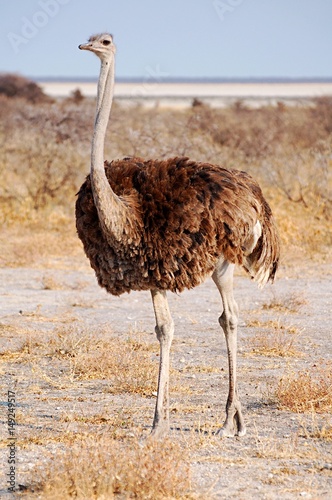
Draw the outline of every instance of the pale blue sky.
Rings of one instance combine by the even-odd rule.
[[[0,0],[0,72],[15,72],[33,77],[46,76],[97,76],[98,62],[93,55],[80,52],[77,46],[88,38],[90,34],[105,31],[113,33],[117,47],[117,76],[125,77],[181,77],[332,77],[332,0],[10,0]]]

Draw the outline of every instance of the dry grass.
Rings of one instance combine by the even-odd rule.
[[[306,429],[305,437],[310,438],[318,439],[327,441],[332,442],[332,425],[328,424],[329,425],[323,425],[314,427],[310,429]]]
[[[255,457],[271,461],[268,463],[273,463],[274,460],[281,460],[288,467],[299,464],[299,460],[311,461],[328,459],[328,455],[323,452],[320,447],[315,446],[314,442],[303,440],[298,432],[282,437],[274,435],[268,436],[260,436],[256,429],[255,442]]]
[[[297,293],[292,293],[279,297],[274,294],[270,301],[262,304],[262,310],[270,310],[279,312],[292,313],[298,312],[307,302],[305,298],[303,293],[299,293],[295,292]]]
[[[39,465],[32,475],[33,481],[29,488],[29,498],[40,497],[44,499],[63,500],[74,498],[81,500],[85,499],[142,498],[146,499],[185,498],[190,498],[190,471],[185,458],[185,452],[180,446],[168,440],[160,441],[148,440],[142,445],[135,438],[125,442],[116,441],[105,435],[75,439],[64,453],[60,451],[47,462],[44,468]]]
[[[280,380],[276,389],[275,394],[277,401],[282,409],[288,409],[292,411],[300,413],[307,412],[323,413],[332,411],[332,363],[328,364],[321,361],[312,366],[310,369],[291,374],[284,377]]]
[[[314,439],[332,442],[332,419],[330,415],[329,419],[319,417],[317,413],[313,412],[308,418],[304,418],[303,414],[299,422],[301,427],[301,435],[308,439]]]
[[[255,438],[256,444],[256,448],[255,453],[256,457],[260,458],[269,459],[292,459],[296,456],[300,456],[299,449],[298,435],[294,434],[286,439],[280,439],[275,436],[263,437],[259,436],[257,432]]]
[[[247,327],[253,327],[259,329],[247,342],[254,354],[266,356],[291,357],[304,355],[296,348],[296,343],[301,333],[301,332],[297,327],[283,324],[280,319],[278,320],[270,320],[266,321],[254,320],[247,322]]]
[[[67,216],[58,217],[53,214],[38,221],[38,219],[33,222],[26,220],[9,225],[3,224],[0,240],[2,251],[0,257],[0,267],[25,267],[23,266],[50,268],[65,267],[72,269],[78,266],[82,267],[85,263],[84,256],[79,240],[75,232],[73,220],[69,221]],[[75,261],[76,255],[79,255],[80,264]]]
[[[20,348],[14,352],[6,352],[2,354],[3,361],[22,363],[30,363],[35,374],[55,387],[60,387],[81,380],[101,379],[109,381],[109,391],[114,394],[123,392],[150,395],[156,390],[158,367],[158,362],[152,360],[152,351],[159,352],[156,343],[152,344],[128,336],[125,340],[113,336],[102,328],[97,331],[83,332],[75,326],[58,329],[51,335],[41,337],[38,333],[33,333],[24,340]],[[56,375],[41,362],[44,358],[52,361],[51,367],[61,366],[61,376]]]
[[[184,367],[180,369],[181,374],[182,373],[188,373],[193,374],[198,373],[202,374],[215,373],[221,373],[223,368],[211,365],[185,365]]]
[[[110,381],[109,390],[112,393],[135,393],[143,395],[150,395],[156,390],[158,365],[157,361],[152,362],[150,350],[146,345],[131,341],[121,342],[116,338],[111,341],[99,341],[94,344],[93,351],[89,349],[85,350],[78,356],[71,361],[71,369],[74,377],[81,380],[94,379],[106,379]]]
[[[113,393],[137,393],[142,395],[151,394],[156,388],[158,363],[151,360],[151,345],[129,337],[125,340],[111,337],[104,332],[104,337],[100,338],[100,334],[82,334],[74,330],[59,334],[50,344],[55,354],[69,361],[71,378],[77,380],[105,379],[110,382],[109,391]],[[155,349],[158,350],[155,344]]]

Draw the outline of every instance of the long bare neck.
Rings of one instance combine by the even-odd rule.
[[[91,174],[99,173],[104,175],[106,181],[107,181],[104,169],[104,149],[105,137],[111,109],[114,89],[114,63],[101,61],[101,66],[100,75],[98,83],[98,88],[94,132],[92,141],[91,160]],[[110,189],[108,182],[107,183]]]
[[[96,116],[95,119],[97,120],[98,115],[102,105],[103,97],[104,97],[106,84],[108,83],[109,87],[107,90],[109,94],[109,98],[110,100],[107,120],[109,119],[109,115],[113,99],[114,90],[114,59],[113,63],[101,61],[101,65],[97,88]],[[105,115],[107,114],[107,110],[105,110]]]
[[[124,231],[127,210],[125,205],[121,199],[114,193],[106,177],[104,165],[104,148],[105,138],[112,102],[114,90],[114,56],[111,61],[102,61],[98,85],[98,89],[94,135],[93,133],[91,156],[91,170],[90,175],[94,200],[97,210],[100,224],[103,232],[108,240],[116,239],[119,242]]]

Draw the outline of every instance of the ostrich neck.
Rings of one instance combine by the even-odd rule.
[[[90,174],[95,205],[97,209],[100,224],[103,232],[108,241],[115,239],[119,241],[124,231],[127,215],[127,208],[123,201],[114,193],[106,177],[104,165],[104,145],[107,126],[111,109],[114,89],[114,58],[110,61],[102,61],[98,86],[96,113],[94,132],[92,141],[91,160],[91,170]]]

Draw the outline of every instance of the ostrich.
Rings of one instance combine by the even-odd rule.
[[[218,321],[225,334],[229,369],[229,387],[224,424],[218,432],[223,436],[243,436],[246,431],[237,390],[236,363],[238,308],[233,296],[233,274],[235,265],[241,265],[260,286],[273,279],[278,266],[279,254],[279,238],[271,210],[255,180],[244,172],[226,169],[216,165],[196,162],[184,157],[177,157],[164,160],[146,160],[135,156],[104,163],[104,149],[105,135],[112,103],[114,86],[114,65],[116,49],[111,34],[104,33],[90,37],[87,43],[79,45],[79,49],[91,51],[99,57],[101,64],[91,156],[91,170],[79,191],[76,203],[76,226],[86,254],[101,286],[114,296],[133,290],[150,290],[156,321],[155,331],[160,345],[160,358],[157,396],[152,431],[156,437],[165,434],[169,428],[169,359],[174,327],[165,291],[177,292],[195,287],[211,276],[221,295],[223,311]]]

